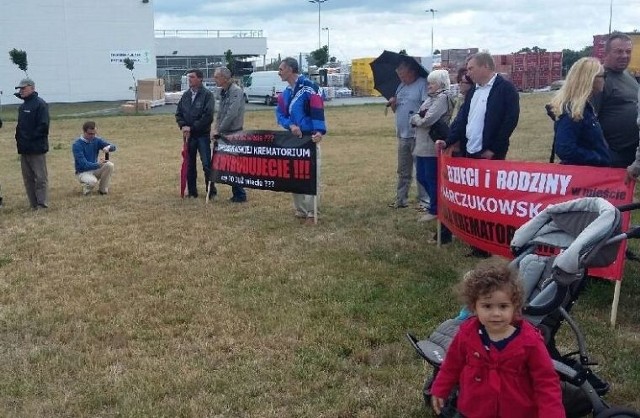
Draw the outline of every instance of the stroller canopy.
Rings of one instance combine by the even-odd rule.
[[[520,227],[515,233],[511,243],[512,252],[517,255],[522,253],[528,248],[538,245],[546,245],[562,249],[561,253],[555,258],[553,267],[571,276],[579,274],[583,268],[607,266],[615,260],[621,242],[605,245],[607,240],[615,234],[621,232],[621,217],[619,212],[611,203],[601,198],[581,198],[549,206],[539,214]]]

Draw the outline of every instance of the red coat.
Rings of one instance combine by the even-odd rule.
[[[444,362],[435,380],[431,391],[434,396],[446,399],[455,385],[459,383],[460,391],[457,408],[467,418],[565,418],[559,379],[541,336],[535,328],[526,321],[519,321],[516,325],[521,328],[520,333],[500,352],[492,346],[489,352],[485,349],[478,333],[480,323],[477,318],[473,317],[463,323],[447,351]]]

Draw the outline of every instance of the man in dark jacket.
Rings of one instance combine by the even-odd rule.
[[[467,74],[476,85],[466,96],[465,101],[451,126],[450,135],[446,141],[437,141],[435,146],[440,147],[458,143],[462,155],[470,158],[504,160],[508,151],[510,137],[517,125],[519,117],[519,96],[517,91],[511,83],[495,72],[495,65],[490,54],[482,52],[471,56],[467,63]],[[473,247],[468,256],[485,257],[490,256],[489,252]]]
[[[46,161],[46,154],[49,148],[48,140],[49,126],[49,113],[47,104],[38,94],[35,90],[35,84],[30,78],[24,78],[16,87],[19,91],[16,95],[25,101],[18,108],[18,119],[15,137],[17,145],[17,150],[20,155],[22,175],[28,199],[32,209],[44,209],[48,207],[48,177]]]
[[[211,144],[210,135],[215,107],[215,100],[213,94],[202,85],[203,74],[199,69],[188,70],[187,77],[189,89],[183,95],[177,107],[176,114],[176,120],[182,132],[183,139],[188,145],[188,164],[187,179],[188,197],[198,198],[197,183],[196,154],[199,152],[204,174],[205,188],[211,179]],[[217,192],[214,185],[209,192],[209,198],[213,198]]]
[[[461,151],[466,157],[489,159],[505,159],[509,145],[509,139],[517,125],[519,117],[519,96],[517,91],[511,83],[495,72],[495,66],[491,55],[487,53],[479,53],[472,56],[469,60],[467,66],[469,76],[476,85],[467,95],[465,101],[451,127],[450,135],[446,142],[450,144],[459,142]]]

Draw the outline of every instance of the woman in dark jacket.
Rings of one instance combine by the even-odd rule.
[[[610,166],[610,154],[602,130],[590,101],[593,96],[601,92],[604,86],[604,70],[598,59],[587,57],[576,61],[569,71],[565,83],[550,103],[552,113],[556,116],[555,127],[555,151],[563,164],[595,166]]]

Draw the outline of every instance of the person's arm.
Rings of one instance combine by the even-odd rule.
[[[229,88],[227,92],[229,103],[229,108],[226,113],[223,119],[217,121],[217,125],[216,130],[218,133],[222,132],[226,132],[231,129],[233,120],[237,117],[240,112],[241,105],[244,100],[244,96],[241,90]],[[221,115],[218,113],[218,117]]]
[[[472,90],[466,94],[465,100],[450,127],[450,132],[449,136],[446,141],[446,145],[447,147],[456,143],[460,143],[465,139],[466,135],[466,127],[468,119],[468,115],[470,110],[470,104],[474,91]]]
[[[50,120],[48,106],[44,101],[40,101],[37,109],[36,126],[34,132],[34,136],[38,138],[48,136],[49,130],[49,126]]]
[[[566,113],[559,117],[555,125],[555,151],[562,162],[572,164],[594,166],[600,166],[607,165],[607,161],[600,157],[598,153],[593,150],[585,148],[579,144],[583,134],[583,121],[573,121],[569,115]]]
[[[512,84],[503,80],[503,84],[501,93],[503,116],[500,120],[500,124],[493,140],[487,149],[496,154],[506,154],[509,143],[509,139],[518,124],[520,110],[519,103],[519,96],[518,92]],[[492,111],[488,107],[487,112]]]
[[[211,92],[203,88],[201,91],[204,96],[203,110],[202,111],[198,118],[194,120],[191,127],[192,131],[201,132],[208,132],[213,121],[215,108],[215,98]]]
[[[431,388],[432,397],[441,400],[447,399],[454,386],[459,383],[461,373],[464,367],[465,357],[464,350],[459,331],[451,343],[446,353],[445,359],[435,379]],[[441,408],[441,402],[438,402],[440,406]]]
[[[275,110],[276,118],[277,123],[285,129],[290,131],[291,122],[290,118],[286,109],[286,105],[284,97],[285,91],[278,96],[278,103]]]
[[[424,117],[422,117],[418,114],[414,114],[412,117],[411,122],[417,126],[430,126],[432,125],[442,118],[442,116],[446,114],[448,110],[448,99],[446,94],[439,94],[436,98],[431,104],[425,113]]]
[[[188,125],[187,124],[187,123],[184,116],[184,106],[183,102],[187,97],[188,91],[187,91],[185,92],[184,92],[181,98],[178,103],[175,114],[176,122],[178,125],[180,129],[184,126]]]
[[[312,124],[313,131],[315,138],[320,138],[326,134],[326,128],[324,112],[324,107],[322,98],[320,94],[316,93],[317,94],[310,94],[309,100],[310,108],[310,116]],[[314,139],[315,142],[318,142],[319,140]]]
[[[75,165],[75,169],[79,172],[83,172],[96,170],[100,168],[100,163],[91,161],[86,158],[82,144],[76,140],[72,147],[72,151],[74,158]]]
[[[109,152],[115,152],[117,149],[116,145],[110,143],[106,141],[102,138],[96,138],[97,144],[97,149],[102,149],[104,153]]]
[[[562,395],[559,378],[554,368],[548,352],[540,336],[535,345],[531,347],[527,361],[528,361],[527,369],[530,374],[535,402],[538,409],[538,416],[547,418],[565,418],[565,413],[562,401]]]

